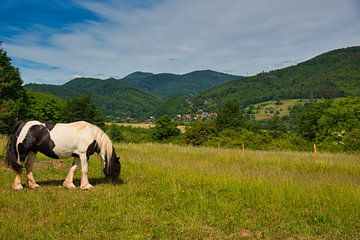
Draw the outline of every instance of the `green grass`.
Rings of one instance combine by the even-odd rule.
[[[145,144],[120,144],[115,146],[122,159],[122,171],[121,176],[124,183],[116,186],[107,184],[104,180],[99,159],[95,156],[90,159],[90,180],[96,187],[89,191],[62,189],[61,184],[72,161],[50,160],[40,156],[34,169],[35,178],[42,187],[35,190],[24,189],[19,192],[12,190],[10,185],[14,176],[13,172],[5,168],[0,152],[0,239],[176,239],[356,239],[360,238],[360,155],[319,153],[315,160],[311,153],[244,151],[235,149],[201,148],[171,145]],[[79,185],[80,172],[78,170],[75,185]],[[0,139],[0,147],[4,145],[4,139]]]
[[[277,101],[273,100],[259,103],[251,105],[254,109],[252,114],[256,121],[269,119],[276,115],[280,117],[282,117],[289,116],[291,108],[294,106],[299,104],[304,105],[305,103],[318,102],[323,101],[323,99],[288,99],[286,100],[282,100],[277,103]],[[248,106],[245,110],[247,111],[249,108]]]

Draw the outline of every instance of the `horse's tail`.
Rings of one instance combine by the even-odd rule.
[[[17,143],[17,137],[16,133],[21,126],[22,126],[24,122],[17,122],[15,126],[13,131],[9,137],[7,144],[6,149],[5,163],[15,171],[15,172],[20,173],[22,172],[22,165],[17,162],[18,154],[16,143]]]

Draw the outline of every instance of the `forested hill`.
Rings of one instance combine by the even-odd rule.
[[[101,80],[97,79],[77,78],[63,85],[27,84],[25,87],[34,91],[49,93],[62,98],[68,98],[77,96],[81,94],[86,94],[90,96],[103,114],[107,115],[118,116],[124,118],[128,117],[137,118],[148,117],[147,115],[155,110],[163,101],[163,99],[150,93],[144,92],[133,87],[121,81],[115,79]]]
[[[290,67],[259,74],[251,77],[240,78],[211,89],[200,94],[193,99],[198,108],[209,109],[216,109],[225,99],[232,98],[239,100],[241,104],[247,105],[253,103],[276,99],[307,98],[332,98],[344,96],[360,96],[360,47],[349,47],[351,48],[340,49],[328,52],[309,60]]]
[[[154,113],[159,112],[157,108],[165,103],[167,98],[175,96],[188,97],[195,95],[210,88],[238,77],[230,75],[207,70],[204,71],[197,71],[182,75],[170,74],[157,74],[138,72],[133,73],[122,79],[116,79],[112,78],[104,80],[93,78],[76,78],[62,85],[38,84],[27,84],[25,87],[34,91],[49,93],[61,98],[70,98],[82,94],[86,94],[90,95],[103,114],[123,117],[141,118],[145,118]]]
[[[230,80],[239,78],[239,76],[236,76],[209,70],[204,70],[200,71],[196,71],[181,75],[166,73],[155,74],[149,73],[139,72],[135,72],[129,75],[122,80],[136,88],[141,90],[150,92],[156,95],[168,98],[169,97],[187,97],[194,96],[202,92],[211,88],[222,84]]]
[[[182,75],[170,74],[156,74],[141,72],[135,72],[122,79],[109,79],[105,80],[90,78],[78,78],[61,85],[28,84],[24,86],[34,91],[50,93],[62,98],[69,98],[84,93],[90,95],[100,109],[104,114],[123,117],[131,117],[139,119],[146,118],[153,114],[161,115],[166,113],[172,115],[201,109],[210,111],[217,110],[226,99],[234,98],[244,105],[278,99],[309,98],[333,98],[345,96],[360,96],[360,47],[351,47],[327,52],[297,65],[248,77],[238,77],[212,71],[197,71]]]

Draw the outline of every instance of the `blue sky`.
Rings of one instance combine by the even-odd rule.
[[[358,0],[226,0],[114,0],[100,1],[78,0],[0,0],[0,41],[12,59],[12,63],[20,69],[24,82],[51,83],[60,84],[78,76],[106,78],[111,77],[123,77],[135,71],[183,73],[203,69],[209,69],[239,75],[253,75],[262,71],[267,71],[292,65],[333,49],[360,45],[360,5]]]

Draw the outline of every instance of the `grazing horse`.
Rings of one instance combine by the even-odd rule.
[[[104,162],[104,173],[108,180],[116,183],[120,173],[121,165],[111,141],[107,135],[102,130],[96,126],[84,121],[75,122],[66,124],[62,123],[58,123],[54,124],[35,121],[24,122],[20,121],[15,125],[13,133],[10,136],[7,144],[7,148],[5,160],[7,164],[16,172],[16,176],[12,186],[16,190],[22,189],[20,175],[22,171],[22,164],[25,163],[28,181],[28,187],[33,189],[39,186],[34,179],[32,171],[36,153],[40,152],[49,157],[56,159],[74,157],[73,163],[63,184],[64,188],[75,188],[73,181],[74,173],[80,161],[82,174],[80,189],[89,189],[93,187],[89,182],[88,177],[88,161],[91,154],[98,153]]]

